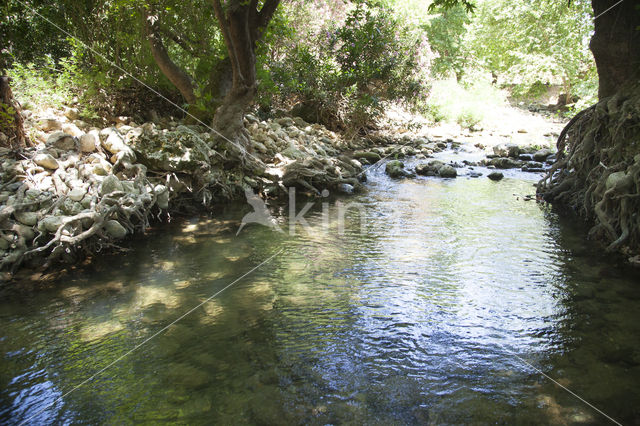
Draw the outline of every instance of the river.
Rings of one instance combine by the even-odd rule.
[[[5,287],[0,299],[0,424],[131,424],[135,423],[208,424],[419,424],[502,423],[603,424],[609,420],[584,400],[622,424],[640,422],[640,274],[586,242],[585,230],[571,219],[562,219],[547,206],[522,198],[534,193],[537,176],[511,171],[500,183],[481,178],[391,180],[379,169],[371,171],[365,193],[354,196],[321,198],[291,233],[288,208],[271,208],[282,232],[253,223],[236,235],[242,216],[251,210],[246,204],[229,204],[213,217],[177,220],[132,243],[128,254],[103,257],[36,292]],[[267,259],[263,265],[234,284],[235,280]]]

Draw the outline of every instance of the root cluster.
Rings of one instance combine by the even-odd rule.
[[[640,248],[640,84],[636,83],[615,95],[600,102],[575,116],[565,128],[558,139],[558,160],[538,186],[538,192],[549,202],[569,207],[593,224],[589,236],[607,243],[607,251],[626,251],[636,254]]]

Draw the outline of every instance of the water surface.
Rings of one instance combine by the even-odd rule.
[[[213,219],[195,218],[173,224],[140,241],[125,255],[103,258],[38,293],[5,289],[0,302],[0,423],[65,424],[126,424],[141,423],[202,424],[343,424],[566,423],[603,424],[604,417],[530,367],[537,368],[622,423],[640,422],[640,326],[638,273],[588,247],[582,229],[523,196],[534,193],[533,177],[514,172],[498,183],[483,178],[391,180],[378,171],[371,173],[366,193],[353,197],[318,201],[306,218],[309,226],[298,225],[290,236],[287,207],[272,207],[284,234],[253,224],[235,236],[241,217],[251,209],[244,205],[231,205]],[[79,388],[75,387],[281,249],[281,254]],[[347,212],[343,230],[338,216],[348,203],[356,203]]]

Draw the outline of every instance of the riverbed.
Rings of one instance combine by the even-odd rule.
[[[137,423],[220,424],[363,424],[555,423],[602,424],[609,417],[626,424],[640,422],[640,285],[640,274],[586,241],[585,230],[574,220],[560,218],[549,206],[527,200],[539,175],[510,171],[501,182],[465,176],[464,170],[457,179],[424,178],[391,180],[380,167],[370,171],[365,193],[349,197],[330,196],[316,200],[304,218],[292,226],[288,207],[274,204],[269,209],[278,228],[249,224],[236,236],[242,217],[252,209],[244,203],[230,204],[213,216],[176,220],[133,243],[129,253],[101,258],[36,292],[5,288],[0,301],[0,424],[130,424]],[[297,212],[308,201],[299,198]],[[266,260],[246,277],[236,280]]]

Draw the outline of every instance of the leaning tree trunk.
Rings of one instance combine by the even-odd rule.
[[[15,149],[24,148],[27,142],[23,126],[23,120],[21,115],[19,104],[14,100],[10,85],[10,78],[0,71],[0,147]]]
[[[592,0],[595,18],[595,30],[590,46],[597,66],[599,78],[599,102],[576,115],[565,128],[558,139],[558,159],[545,178],[538,186],[538,191],[546,200],[556,204],[569,207],[592,224],[589,236],[607,244],[607,251],[620,251],[629,254],[633,263],[640,264],[640,10],[635,8],[637,2],[627,1],[617,4],[617,0]]]
[[[153,57],[160,70],[163,74],[180,92],[187,104],[192,105],[196,104],[195,87],[192,78],[171,59],[159,33],[156,29],[157,22],[157,18],[150,9],[146,9],[143,18],[145,21],[144,27]]]
[[[254,99],[257,92],[256,59],[255,51],[256,45],[274,14],[280,0],[268,0],[264,1],[262,8],[258,10],[258,0],[232,0],[226,3],[226,11],[219,0],[212,0],[214,9],[228,52],[232,70],[232,86],[214,115],[213,126],[222,136],[230,152],[235,152],[239,159],[244,159],[245,150],[250,149],[250,140],[244,126],[244,115]]]

